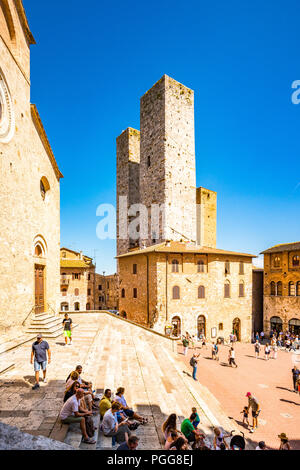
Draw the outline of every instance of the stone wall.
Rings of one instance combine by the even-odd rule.
[[[252,277],[253,281],[253,285],[252,308],[252,329],[254,333],[262,331],[263,327],[263,291],[264,277],[264,273],[263,269],[253,269]]]
[[[196,201],[194,121],[194,95],[193,91],[169,77],[165,75],[141,98],[141,149],[140,172],[140,186],[141,202],[150,210],[152,204],[165,204],[165,214],[161,221],[163,225],[160,229],[156,243],[162,242],[168,239],[173,240],[191,240],[196,241]],[[150,230],[149,237],[145,242],[147,246],[153,244],[154,235],[158,235]]]
[[[212,340],[212,329],[216,327],[216,334],[227,338],[231,332],[234,319],[239,318],[241,322],[241,340],[246,342],[251,340],[252,326],[252,264],[251,259],[239,258],[235,256],[222,257],[214,255],[172,254],[153,253],[146,255],[139,255],[126,257],[119,260],[120,270],[120,291],[125,288],[125,298],[120,297],[120,312],[126,312],[127,318],[145,325],[152,321],[155,330],[164,333],[166,326],[171,325],[174,317],[179,317],[181,321],[181,333],[187,331],[191,334],[197,335],[197,325],[198,317],[202,315],[206,318],[206,336]],[[225,280],[229,280],[231,287],[231,293],[230,298],[224,298],[224,286]],[[197,262],[200,258],[205,261],[205,273],[197,273]],[[178,286],[180,290],[180,299],[174,301],[172,293],[174,286]],[[205,288],[205,299],[198,299],[198,288],[202,284]],[[179,263],[179,273],[172,273],[172,262],[176,258]],[[230,262],[231,267],[230,274],[224,275],[225,260]],[[239,297],[239,285],[242,281],[244,285],[244,297]],[[240,261],[244,261],[244,275],[239,275],[239,267]],[[137,288],[138,298],[133,300],[133,288]],[[137,275],[133,275],[133,264],[137,264]],[[147,295],[148,291],[150,295],[149,302]]]
[[[140,145],[140,132],[131,128],[127,128],[117,139],[117,255],[127,252],[131,246],[129,238],[124,238],[123,234],[120,231],[120,222],[126,225],[130,222],[130,218],[128,216],[128,210],[131,205],[136,204],[140,202],[140,183],[139,179]],[[120,197],[126,197],[125,207],[120,206]]]
[[[1,71],[7,83],[12,100],[15,122],[13,138],[8,142],[0,142],[0,262],[0,329],[14,327],[21,324],[35,304],[34,268],[36,263],[45,267],[45,305],[50,304],[53,309],[57,310],[59,305],[60,221],[60,199],[59,174],[55,170],[54,163],[51,159],[51,149],[47,145],[41,124],[37,120],[33,121],[33,111],[30,104],[30,86],[27,78],[27,61],[29,57],[29,47],[24,37],[24,33],[14,13],[16,35],[16,44],[9,48],[2,38],[3,18],[1,23],[0,38]],[[40,181],[44,176],[47,180],[49,187],[44,200],[41,194]],[[40,257],[34,257],[35,244],[38,240],[42,246],[44,251]],[[23,64],[23,68],[14,59],[14,48],[18,48],[18,58]],[[10,1],[11,8],[14,12],[14,2]]]
[[[197,189],[196,193],[197,211],[197,244],[200,246],[216,248],[217,240],[217,193],[213,191],[201,187]]]

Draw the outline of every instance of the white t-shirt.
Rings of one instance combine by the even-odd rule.
[[[117,418],[112,412],[110,408],[104,415],[101,427],[104,434],[104,435],[108,434],[114,430],[117,423]]]
[[[77,413],[79,410],[79,402],[76,396],[77,395],[74,395],[68,399],[63,406],[61,410],[60,415],[61,420],[67,419],[70,416],[74,416],[76,411]]]
[[[235,357],[235,351],[233,350],[234,351],[230,351],[230,358],[234,359]]]

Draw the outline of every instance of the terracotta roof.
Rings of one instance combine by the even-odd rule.
[[[233,255],[242,257],[255,258],[256,256],[254,255],[242,253],[223,250],[215,248],[205,247],[195,245],[191,244],[171,241],[172,242],[153,245],[144,249],[136,249],[122,255],[117,256],[116,258],[121,258],[129,256],[151,253],[155,252],[162,253],[184,253],[205,254],[228,255]]]
[[[60,248],[61,253],[63,251],[68,251],[75,254],[80,255],[81,253],[70,249],[65,247],[61,247],[63,248]],[[92,260],[93,259],[85,255],[82,255],[84,259]]]
[[[86,262],[83,260],[77,260],[65,259],[61,259],[60,262],[60,266],[63,268],[92,268],[95,266],[91,263]]]
[[[300,250],[300,242],[291,242],[293,243],[289,243],[276,245],[262,252],[261,254],[276,253],[278,253],[288,251],[293,251]]]

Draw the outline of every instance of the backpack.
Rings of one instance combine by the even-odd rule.
[[[194,367],[196,363],[195,358],[193,357],[191,357],[190,362],[190,366]]]

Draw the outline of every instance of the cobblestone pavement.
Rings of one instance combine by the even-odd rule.
[[[300,395],[293,392],[293,386],[291,370],[295,362],[300,370],[300,355],[279,350],[277,359],[264,360],[263,350],[259,359],[255,358],[253,345],[239,343],[235,346],[238,369],[228,367],[228,346],[220,346],[220,362],[211,361],[211,345],[201,350],[196,349],[201,355],[198,366],[198,380],[216,397],[227,416],[232,418],[233,428],[242,430],[256,442],[264,440],[269,448],[278,449],[279,443],[278,434],[285,432],[289,438],[293,449],[300,450]],[[251,434],[242,425],[242,416],[239,412],[249,403],[245,396],[247,392],[251,392],[259,401],[261,408],[259,427],[255,433]],[[189,367],[189,359],[192,353],[191,349],[186,359],[182,354],[182,347],[178,346],[179,358]]]
[[[66,376],[78,364],[83,364],[83,376],[93,381],[94,388],[101,392],[107,387],[115,391],[118,386],[125,386],[127,402],[150,420],[148,425],[139,427],[136,433],[140,438],[140,449],[160,449],[162,444],[161,424],[169,414],[175,412],[179,418],[179,427],[182,419],[189,415],[193,406],[197,407],[200,413],[202,430],[211,438],[213,425],[222,425],[228,432],[230,423],[215,400],[206,389],[206,397],[211,403],[203,401],[203,387],[192,380],[187,369],[174,353],[163,345],[156,335],[145,333],[143,329],[106,314],[95,314],[91,315],[76,315],[76,322],[79,326],[74,332],[73,346],[63,346],[63,338],[49,341],[52,352],[52,361],[48,368],[48,384],[41,384],[41,391],[32,391],[33,379],[33,367],[30,363],[31,342],[1,356],[1,362],[14,363],[16,368],[0,376],[0,420],[8,424],[30,433],[49,437],[61,408]],[[65,441],[76,447],[83,448],[77,433],[70,433]]]

